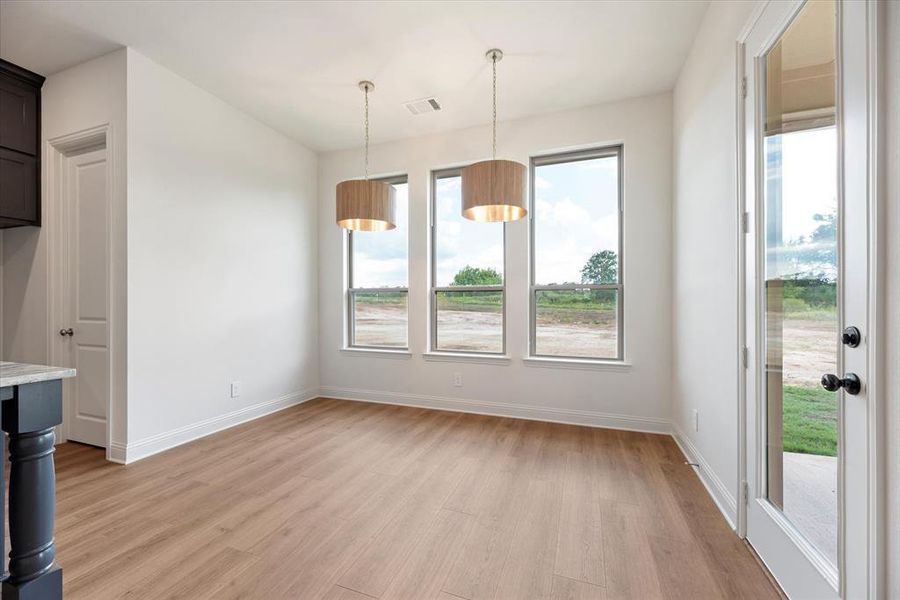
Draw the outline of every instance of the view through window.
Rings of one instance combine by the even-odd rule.
[[[404,349],[408,344],[408,183],[405,177],[382,180],[392,184],[395,190],[397,206],[397,221],[395,229],[382,232],[349,231],[349,345],[353,347]]]
[[[601,359],[622,359],[622,312],[621,191],[620,186],[621,146],[596,150],[536,158],[532,159],[532,217],[531,354],[537,356]]]
[[[504,353],[504,229],[502,223],[481,223],[468,220],[461,215],[461,179],[459,170],[433,173],[432,277],[432,350],[443,351],[490,353]]]

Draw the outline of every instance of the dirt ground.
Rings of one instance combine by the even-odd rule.
[[[823,374],[834,373],[836,368],[837,336],[836,324],[832,321],[792,319],[788,317],[784,322],[784,383],[807,386],[818,386]]]
[[[407,347],[407,337],[406,306],[375,306],[358,303],[356,307],[355,344],[361,346],[384,346]]]
[[[830,321],[787,319],[784,323],[785,354],[784,365],[785,383],[798,385],[817,386],[822,374],[835,371],[836,333],[834,323]],[[538,324],[537,341],[539,354],[565,356],[614,357],[616,352],[616,331],[612,322],[593,325],[556,323],[541,319]],[[438,345],[441,349],[489,352],[500,352],[502,345],[501,314],[474,311],[440,310]],[[405,307],[357,305],[356,344],[361,345],[405,346],[407,337]]]

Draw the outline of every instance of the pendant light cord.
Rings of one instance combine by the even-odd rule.
[[[496,53],[492,56],[492,72],[493,95],[492,118],[493,127],[492,136],[492,158],[496,159],[497,120],[497,58]]]
[[[369,102],[368,95],[369,91],[367,85],[364,90],[365,94],[365,125],[364,123],[365,131],[365,180],[368,181],[369,165]]]

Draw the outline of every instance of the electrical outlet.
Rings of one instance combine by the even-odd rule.
[[[236,398],[240,396],[241,392],[241,381],[233,381],[230,385],[230,392],[231,398]]]
[[[699,410],[697,409],[693,409],[692,412],[693,419],[695,432],[699,432]]]
[[[462,374],[456,371],[453,375],[453,385],[456,387],[462,387],[463,383],[462,382]]]

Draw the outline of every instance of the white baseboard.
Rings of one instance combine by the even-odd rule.
[[[737,531],[737,504],[734,496],[728,488],[716,474],[699,450],[693,443],[682,431],[674,421],[672,427],[672,436],[688,461],[699,465],[695,468],[701,481],[731,528]]]
[[[528,406],[527,405],[457,398],[324,386],[320,390],[322,396],[337,399],[399,405],[522,419],[617,429],[656,433],[671,433],[670,423],[668,419],[618,414],[583,410]]]
[[[122,464],[126,464],[127,447],[126,444],[115,442],[111,442],[107,454],[107,460],[111,462]]]
[[[272,400],[247,407],[173,430],[126,444],[123,457],[120,443],[110,448],[109,457],[113,461],[128,464],[172,448],[223,430],[316,398],[319,394],[318,387],[292,393]]]

